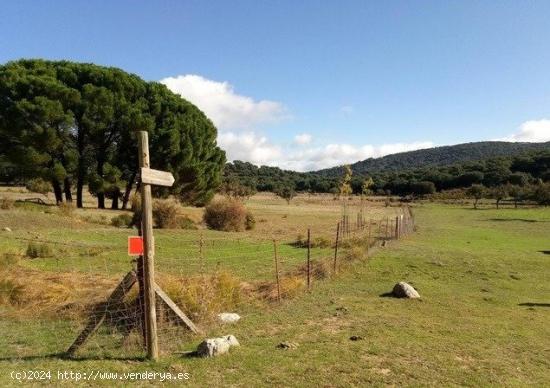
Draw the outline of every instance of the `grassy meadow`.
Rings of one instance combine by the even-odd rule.
[[[0,386],[18,385],[9,375],[12,370],[56,370],[132,372],[144,371],[189,372],[191,377],[185,384],[193,386],[365,386],[400,385],[467,386],[545,386],[550,380],[550,208],[510,209],[471,209],[470,205],[414,204],[417,232],[378,250],[367,259],[353,261],[334,278],[314,282],[312,291],[278,303],[243,297],[233,309],[244,317],[238,324],[227,326],[212,322],[205,326],[208,336],[235,334],[242,346],[217,359],[199,359],[178,354],[165,354],[156,365],[141,359],[142,353],[102,343],[99,335],[77,361],[61,359],[58,354],[72,342],[78,326],[68,319],[43,319],[31,310],[14,314],[9,307],[0,304]],[[0,211],[0,254],[5,252],[2,270],[27,276],[29,282],[50,280],[61,287],[65,284],[80,295],[74,297],[99,300],[98,288],[108,291],[133,264],[126,253],[126,237],[133,231],[109,226],[110,218],[119,211],[85,209],[68,218],[50,207],[28,205]],[[332,236],[342,208],[331,197],[301,196],[290,203],[266,194],[252,197],[247,203],[257,219],[256,228],[251,232],[227,233],[204,230],[155,230],[158,272],[169,274],[199,274],[224,269],[243,281],[273,279],[272,239],[279,239],[282,269],[300,265],[304,259],[304,249],[289,244],[310,227],[314,235]],[[29,241],[53,241],[53,257],[6,259],[24,254]],[[421,300],[401,300],[383,296],[400,280],[414,285],[422,296]],[[161,332],[161,348],[165,341],[176,342],[180,351],[193,350],[203,337]],[[378,219],[395,216],[400,208],[383,206],[383,202],[369,202],[366,208],[367,218]],[[196,221],[201,220],[201,209],[186,208],[186,214]],[[315,248],[314,257],[324,257],[333,251],[329,248]],[[276,346],[283,341],[297,343],[296,349],[280,349]],[[94,381],[94,385],[112,386],[112,381]],[[59,290],[59,303],[66,303],[64,293]],[[26,194],[12,191],[14,197]],[[1,231],[7,225],[13,232]]]

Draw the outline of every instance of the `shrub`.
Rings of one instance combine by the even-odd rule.
[[[172,199],[157,199],[153,201],[153,219],[154,225],[158,228],[165,228],[172,229],[178,227],[178,211],[180,207],[176,201]]]
[[[190,230],[194,230],[198,229],[193,220],[186,216],[178,216],[176,221],[177,223],[177,227],[180,229]]]
[[[71,202],[63,202],[58,205],[58,214],[65,217],[72,217],[74,214],[75,207],[74,206]]]
[[[127,213],[124,213],[119,215],[112,218],[111,221],[112,226],[119,227],[117,228],[123,227],[127,228],[131,227],[133,216]]]
[[[180,214],[182,210],[181,204],[174,199],[171,198],[167,199],[153,199],[153,219],[154,227],[156,228],[177,229],[196,229],[194,222],[188,217]],[[132,201],[132,209],[134,212],[131,223],[131,226],[138,226],[141,221],[141,197],[136,195]]]
[[[25,186],[28,191],[45,195],[49,193],[51,188],[51,184],[44,180],[40,178],[37,178],[27,181]]]
[[[15,201],[12,199],[4,197],[3,197],[1,198],[0,199],[0,209],[7,210],[11,209],[14,207]]]
[[[311,239],[310,244],[311,248],[329,248],[333,246],[332,242],[329,238],[321,236]],[[300,248],[307,248],[308,244],[307,238],[303,234],[299,234],[296,240],[293,245]]]
[[[27,248],[26,255],[31,258],[44,258],[53,256],[53,252],[50,246],[46,244],[40,243],[30,242]]]
[[[226,231],[244,231],[248,226],[252,226],[252,214],[248,212],[244,205],[240,202],[233,199],[222,199],[211,202],[205,209],[204,220],[208,227],[215,230]]]
[[[249,211],[247,211],[246,216],[245,226],[246,230],[250,230],[254,229],[256,222],[255,218],[251,212]]]

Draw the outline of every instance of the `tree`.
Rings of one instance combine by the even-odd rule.
[[[289,185],[285,185],[277,189],[275,192],[276,195],[286,200],[288,205],[290,202],[296,195],[294,188]]]
[[[518,203],[524,199],[526,193],[524,188],[520,186],[516,185],[508,185],[507,190],[507,191],[510,196],[514,201],[514,206],[517,210],[518,206]]]
[[[411,185],[411,190],[414,195],[418,195],[422,197],[428,195],[432,194],[436,192],[435,184],[433,182],[427,181],[423,181],[421,182],[416,182]]]
[[[159,83],[151,83],[118,69],[65,61],[21,60],[0,66],[0,135],[2,139],[0,154],[17,167],[24,179],[38,177],[51,181],[57,202],[62,202],[63,191],[67,200],[72,200],[71,187],[75,178],[77,187],[77,206],[82,207],[83,186],[89,182],[91,193],[97,197],[99,208],[105,207],[105,198],[111,198],[113,208],[117,208],[121,197],[125,208],[138,175],[136,130],[145,130],[149,132],[152,165],[160,169],[171,171],[177,181],[171,189],[156,188],[158,195],[176,194],[187,204],[200,205],[208,202],[221,182],[221,176],[225,162],[225,154],[216,144],[217,131],[211,121],[197,108]]]
[[[344,174],[340,183],[339,190],[339,192],[340,196],[345,198],[349,197],[352,193],[351,180],[352,182],[352,171],[350,166],[345,164],[344,169]]]
[[[508,192],[506,186],[502,185],[500,185],[491,189],[489,195],[494,199],[495,199],[496,208],[499,209],[499,206],[500,202],[508,196]]]
[[[540,205],[544,205],[545,206],[550,205],[550,183],[540,183],[536,185],[535,185],[531,195],[531,198],[535,201]]]
[[[232,176],[226,178],[223,182],[219,189],[219,191],[221,194],[234,199],[241,199],[248,198],[255,194],[255,189],[249,186],[246,186],[240,183],[238,179]]]
[[[474,199],[474,209],[477,209],[478,201],[484,196],[486,191],[484,185],[474,184],[467,189],[466,194],[468,197]]]
[[[366,178],[365,178],[361,187],[361,193],[363,196],[367,196],[372,194],[372,187],[374,186],[374,182],[372,178],[370,177]]]

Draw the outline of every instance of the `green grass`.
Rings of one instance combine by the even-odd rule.
[[[419,232],[381,250],[367,262],[358,262],[334,281],[314,282],[312,292],[278,306],[245,303],[238,310],[244,317],[235,327],[210,327],[208,335],[235,334],[243,346],[226,355],[209,361],[166,354],[158,364],[132,359],[126,361],[117,349],[105,352],[86,351],[95,356],[79,361],[69,361],[47,356],[57,353],[69,345],[75,330],[63,321],[35,321],[15,322],[2,320],[0,342],[0,385],[16,385],[9,377],[9,371],[22,369],[138,371],[148,370],[189,372],[191,386],[261,386],[265,385],[298,386],[432,385],[437,386],[545,386],[550,379],[550,256],[543,251],[550,251],[550,209],[492,209],[476,211],[458,207],[430,204],[415,208]],[[422,300],[399,300],[380,296],[402,279],[416,286],[422,296]],[[177,341],[182,349],[193,349],[201,339],[197,337],[169,337],[161,332],[161,341]],[[110,232],[112,236],[100,234],[86,240],[112,244],[118,232]],[[297,350],[280,350],[275,347],[281,341],[298,342]],[[166,245],[175,237],[168,233],[156,237]],[[37,358],[13,359],[12,354],[34,354]],[[361,341],[349,341],[351,334],[363,337]],[[83,236],[91,231],[74,229]],[[175,244],[171,255],[179,252]]]
[[[116,228],[106,225],[89,224],[78,220],[60,217],[54,214],[44,214],[19,210],[0,212],[0,225],[9,225],[15,232],[0,234],[0,252],[11,250],[27,251],[28,244],[45,243],[53,250],[53,255],[33,260],[24,260],[21,264],[30,268],[48,271],[77,271],[101,274],[109,276],[122,275],[132,268],[132,257],[127,256],[127,236],[138,234],[135,229]],[[206,230],[155,230],[156,252],[156,263],[158,271],[175,274],[183,273],[190,275],[203,270],[210,271],[217,269],[228,270],[245,280],[272,279],[273,257],[273,242],[267,235],[262,238],[241,233],[231,233]],[[305,262],[306,249],[293,247],[291,239],[279,242],[279,254],[282,266],[289,268]],[[328,257],[333,253],[331,248],[316,248],[311,250],[314,258]],[[202,255],[200,247],[200,239],[203,240]]]

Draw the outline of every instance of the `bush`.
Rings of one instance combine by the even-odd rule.
[[[256,221],[253,215],[250,211],[247,211],[246,216],[245,226],[246,230],[250,230],[254,229],[256,222]]]
[[[75,207],[74,206],[71,202],[63,202],[58,205],[58,214],[65,217],[72,217],[74,214]]]
[[[182,211],[182,206],[174,199],[171,198],[167,199],[153,199],[153,222],[155,228],[176,229],[196,229],[194,222],[188,217],[180,214]],[[134,212],[131,223],[132,226],[138,226],[141,221],[141,199],[139,196],[135,196],[132,201],[132,209]]]
[[[178,216],[176,220],[177,226],[180,229],[190,230],[194,230],[198,229],[193,220],[186,216]]]
[[[0,209],[4,210],[8,210],[14,208],[15,201],[9,198],[3,197],[1,198],[0,199]]]
[[[133,218],[130,214],[125,213],[114,217],[111,220],[111,225],[119,228],[123,227],[127,228],[131,227]]]
[[[44,258],[53,256],[53,252],[50,246],[46,244],[40,243],[38,243],[30,242],[27,248],[26,255],[31,258]]]
[[[25,186],[28,191],[45,195],[49,193],[51,188],[51,184],[44,180],[40,178],[37,178],[27,181]]]
[[[242,231],[253,225],[253,219],[252,214],[248,212],[244,205],[239,201],[232,199],[222,199],[211,202],[205,209],[204,220],[208,227],[215,230],[226,231]]]

